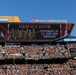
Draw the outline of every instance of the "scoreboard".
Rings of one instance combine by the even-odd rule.
[[[69,36],[74,24],[61,24],[57,23],[59,24],[47,23],[0,23],[0,40],[26,40],[24,41],[29,40],[51,40],[59,38],[65,36],[66,32],[66,30]]]

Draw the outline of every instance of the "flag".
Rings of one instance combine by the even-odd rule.
[[[6,36],[2,33],[4,32],[1,32],[1,36],[4,37]]]

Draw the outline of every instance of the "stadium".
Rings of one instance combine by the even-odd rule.
[[[19,20],[18,16],[0,16],[0,75],[76,75],[76,37],[70,35],[73,29],[75,24],[74,23],[58,22],[38,22],[40,21],[36,22],[33,18],[32,22],[20,22],[20,18]]]

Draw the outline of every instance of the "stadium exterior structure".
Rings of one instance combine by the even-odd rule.
[[[33,43],[56,43],[60,41],[58,40],[63,39],[65,40],[59,42],[74,42],[76,41],[75,39],[65,39],[66,37],[70,37],[71,31],[73,30],[74,24],[74,23],[61,22],[55,23],[57,22],[53,23],[55,22],[50,23],[52,22],[20,22],[20,20],[18,16],[0,16],[0,43],[4,43],[2,44],[9,43],[22,43],[20,44],[24,43],[25,44],[30,43],[28,44]]]

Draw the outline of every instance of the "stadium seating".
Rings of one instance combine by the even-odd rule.
[[[7,47],[3,46],[3,48],[0,44],[0,59],[9,58],[24,58],[29,60],[30,59],[36,59],[36,58],[40,59],[44,59],[59,58],[67,58],[71,57],[70,50],[70,48],[75,48],[76,46],[76,44],[68,44],[66,45],[46,45],[48,46],[41,45],[37,45],[31,46],[33,45],[29,45],[19,46],[21,47],[17,46],[9,46],[11,47],[5,46]],[[58,63],[56,64],[57,63],[43,64],[6,64],[0,65],[0,75],[76,75],[76,69],[73,64],[73,62],[76,62],[76,60],[72,59],[69,59],[67,62],[59,64]]]

